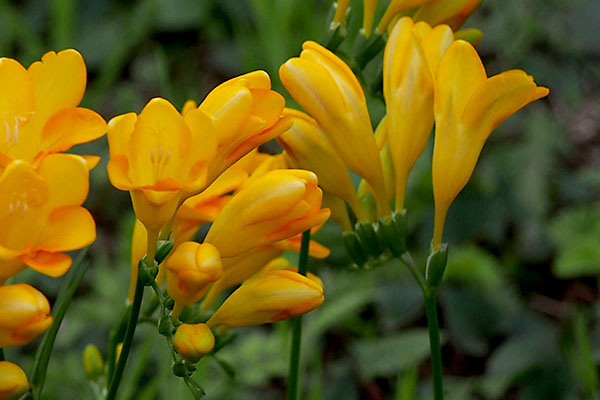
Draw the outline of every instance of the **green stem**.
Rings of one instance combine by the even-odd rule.
[[[3,348],[0,348],[0,361],[6,361],[6,358],[5,353]]]
[[[292,319],[292,341],[289,372],[287,400],[296,400],[298,397],[298,383],[301,345],[302,321],[302,316],[298,316]],[[306,275],[307,270],[310,238],[310,230],[306,230],[302,235],[301,247],[299,256],[298,271],[301,275]]]
[[[134,298],[132,305],[131,312],[126,331],[122,349],[118,361],[114,374],[111,379],[106,400],[112,400],[115,398],[126,364],[131,348],[135,331],[137,324],[144,292],[144,287],[141,282],[138,273]]]
[[[48,364],[50,359],[57,334],[68,307],[90,264],[91,263],[83,261],[89,247],[80,251],[60,289],[58,297],[54,305],[53,315],[54,321],[47,333],[45,334],[37,351],[31,375],[31,382],[34,398],[39,399],[42,393],[45,381]]]
[[[409,271],[415,279],[422,291],[425,292],[426,288],[426,283],[422,273],[418,269],[416,265],[409,252],[407,251],[400,257],[400,261],[409,269]]]
[[[107,364],[106,381],[108,383],[110,382],[114,373],[116,362],[116,349],[118,344],[122,342],[125,335],[127,324],[131,314],[132,305],[128,304],[123,310],[115,326],[112,328],[109,339],[108,352],[106,364]]]
[[[437,289],[432,287],[426,287],[424,291],[425,307],[426,314],[428,325],[433,374],[434,398],[436,400],[443,400],[443,379],[440,337],[437,310]]]

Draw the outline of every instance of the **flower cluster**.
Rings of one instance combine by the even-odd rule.
[[[334,220],[345,230],[345,240],[349,253],[358,265],[365,264],[370,257],[377,259],[387,250],[399,258],[405,251],[402,241],[405,234],[405,193],[410,172],[424,150],[435,121],[435,142],[433,156],[433,182],[436,212],[433,241],[433,249],[440,247],[445,218],[449,206],[471,176],[485,140],[500,123],[528,103],[547,95],[548,89],[536,86],[532,77],[519,70],[508,71],[488,78],[476,50],[470,43],[456,38],[450,26],[443,24],[432,27],[427,23],[403,16],[390,29],[383,60],[383,93],[386,105],[386,114],[374,133],[362,87],[349,66],[332,52],[314,42],[305,42],[300,57],[291,59],[281,66],[280,75],[283,84],[292,96],[311,116],[292,110],[287,112],[293,119],[293,126],[278,138],[293,166],[312,170],[318,175]],[[460,2],[442,2],[450,8],[442,10],[435,1],[421,6],[415,15],[428,15],[434,23],[451,20],[440,16]],[[411,8],[425,2],[392,1],[389,7]],[[346,169],[359,175],[363,179],[357,194]],[[468,7],[477,6],[479,2],[469,2]]]
[[[96,236],[95,222],[89,212],[81,206],[89,192],[89,170],[99,162],[99,157],[74,155],[63,153],[75,145],[96,139],[106,134],[106,123],[100,115],[89,109],[78,107],[86,88],[86,67],[80,54],[75,49],[58,52],[49,52],[27,69],[14,59],[0,57],[0,225],[2,229],[0,236],[0,348],[26,344],[48,329],[52,323],[49,302],[41,292],[26,283],[6,285],[7,280],[28,267],[51,277],[61,276],[71,267],[72,260],[65,252],[82,248],[92,243]],[[0,393],[22,393],[28,386],[24,373],[17,371],[17,365],[2,361],[0,376],[16,378],[0,383]]]
[[[269,76],[264,71],[256,71],[230,80],[213,89],[199,106],[190,100],[179,113],[166,99],[157,98],[150,101],[139,115],[132,113],[117,116],[109,122],[108,137],[110,149],[109,178],[116,188],[129,191],[137,219],[132,240],[132,281],[129,300],[134,302],[139,284],[160,286],[166,278],[166,293],[174,302],[168,316],[171,322],[164,322],[159,330],[169,338],[173,329],[177,328],[172,340],[180,356],[189,362],[196,362],[201,355],[211,351],[214,344],[211,328],[247,326],[272,322],[310,311],[323,302],[323,287],[318,278],[309,279],[293,271],[261,272],[265,265],[288,249],[298,249],[301,232],[321,226],[329,216],[329,210],[321,208],[322,193],[313,172],[289,169],[284,157],[258,153],[255,148],[292,127],[292,118],[284,113],[285,102],[282,96],[271,89]],[[208,310],[224,290],[243,282],[208,320],[181,325],[178,320],[185,306],[192,306],[202,300],[203,309]],[[192,241],[204,223],[212,223],[202,243]],[[314,242],[311,254],[326,257],[328,250]],[[164,255],[158,244],[172,243],[173,251]]]

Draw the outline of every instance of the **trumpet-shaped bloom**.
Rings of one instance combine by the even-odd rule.
[[[199,361],[202,356],[211,352],[214,347],[215,339],[213,334],[209,326],[203,323],[198,324],[183,324],[178,327],[173,338],[173,344],[182,357],[187,361],[191,363],[195,363]]]
[[[193,304],[202,298],[208,289],[208,285],[220,278],[223,270],[219,253],[217,249],[212,245],[208,243],[201,244],[194,242],[184,242],[176,248],[173,254],[166,260],[167,276],[167,290],[169,294],[180,306]]]
[[[184,192],[192,192],[205,188],[207,184],[208,163],[214,158],[217,147],[213,123],[209,117],[200,110],[196,109],[188,112],[183,116],[166,100],[156,97],[146,105],[140,114],[130,113],[115,117],[109,123],[108,137],[110,150],[110,160],[108,164],[108,171],[111,182],[117,189],[130,191],[135,212],[137,217],[149,231],[156,232],[174,215]]]
[[[454,31],[460,28],[474,11],[478,8],[483,0],[438,0],[422,5],[413,16],[416,21],[424,21],[433,26],[441,24],[448,24]]]
[[[28,343],[49,328],[52,324],[53,319],[50,315],[50,306],[45,296],[40,292],[28,284],[15,284],[0,287],[0,348],[17,345],[22,345]]]
[[[83,96],[86,84],[86,69],[83,59],[77,51],[71,49],[58,52],[48,52],[39,60],[26,69],[16,60],[8,58],[0,58],[0,133],[0,171],[13,160],[21,160],[37,164],[45,155],[65,151],[77,144],[97,139],[106,133],[106,123],[100,115],[89,109],[77,107]]]
[[[444,223],[449,206],[468,181],[473,171],[485,141],[494,129],[514,113],[529,103],[547,95],[549,90],[543,87],[538,87],[531,76],[520,70],[510,70],[488,78],[477,52],[471,44],[458,40],[451,45],[441,60],[437,76],[434,108],[436,124],[432,171],[435,203],[435,216],[433,244],[435,249],[441,244]]]
[[[385,187],[382,169],[364,94],[361,86],[349,67],[333,53],[316,43],[309,41],[303,44],[303,50],[300,57],[291,59],[281,66],[279,73],[282,82],[291,95],[316,121],[345,165],[365,179],[372,189],[380,214],[388,214],[389,206],[385,200]]]
[[[301,112],[286,108],[286,114],[293,118],[293,124],[291,128],[279,136],[278,141],[281,145],[294,166],[312,171],[318,176],[320,187],[326,192],[341,198],[349,204],[359,221],[366,221],[366,215],[358,198],[355,188],[344,164],[318,126],[315,120]]]
[[[6,361],[0,361],[0,399],[5,400],[15,400],[19,398],[28,391],[29,387],[27,376],[23,370],[16,364]]]
[[[72,262],[71,258],[62,252],[83,248],[93,242],[96,236],[95,223],[89,212],[81,206],[88,194],[89,182],[89,174],[87,165],[81,157],[68,154],[52,154],[41,160],[37,170],[24,161],[16,160],[8,164],[0,176],[0,260],[0,281],[17,274],[27,266],[47,275],[55,277],[65,274]]]
[[[221,325],[228,327],[240,327],[257,325],[274,322],[309,312],[321,305],[324,300],[322,284],[309,278],[288,270],[278,270],[264,273],[246,281],[242,286],[232,293],[207,322],[208,326],[213,327]]]
[[[387,111],[386,120],[387,135],[395,173],[395,188],[396,210],[403,210],[407,180],[411,171],[426,145],[433,126],[434,77],[442,56],[453,41],[453,33],[447,25],[439,25],[433,29],[424,22],[415,23],[408,17],[404,17],[397,22],[389,37],[385,50],[383,70],[384,80],[384,93]]]
[[[224,170],[253,149],[274,138],[290,127],[291,123],[290,119],[281,116],[285,105],[285,100],[280,94],[272,90],[270,79],[267,73],[263,71],[255,71],[229,80],[212,90],[200,105],[199,109],[209,115],[215,127],[215,134],[217,142],[217,148],[216,155],[208,167],[208,183],[212,182]]]
[[[288,238],[325,222],[329,216],[329,210],[321,208],[322,191],[318,186],[316,174],[308,171],[291,169],[271,171],[253,181],[230,200],[214,222],[206,237],[205,242],[216,246],[222,257],[232,257],[256,247]]]

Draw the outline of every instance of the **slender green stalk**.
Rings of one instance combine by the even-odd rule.
[[[127,322],[130,318],[132,306],[131,304],[127,304],[123,310],[117,322],[113,327],[110,333],[109,339],[107,359],[106,363],[107,365],[106,378],[106,382],[109,383],[113,376],[116,363],[116,349],[118,344],[122,342],[126,332]]]
[[[298,316],[292,319],[292,341],[289,372],[287,400],[296,400],[298,397],[298,383],[301,345],[302,321],[302,316]],[[299,257],[298,272],[303,275],[306,275],[308,262],[308,258],[310,239],[310,230],[303,232]]]
[[[106,399],[109,400],[113,400],[116,396],[117,391],[125,369],[126,364],[131,348],[135,331],[137,324],[144,292],[144,287],[141,282],[138,273],[134,298],[132,305],[130,317],[128,323],[122,348],[115,371],[110,381],[108,392]]]
[[[437,310],[437,289],[432,287],[426,287],[424,291],[425,306],[429,335],[433,374],[434,398],[436,400],[443,400],[443,379],[440,337]]]
[[[0,361],[6,361],[6,358],[5,353],[3,348],[0,348]]]
[[[42,393],[45,381],[48,364],[50,359],[57,334],[67,309],[89,266],[89,262],[83,262],[85,256],[87,252],[88,248],[84,248],[79,254],[69,272],[59,291],[58,297],[54,305],[53,316],[54,322],[43,338],[41,343],[36,353],[30,380],[34,398],[39,399]]]
[[[426,288],[426,283],[424,279],[423,275],[418,269],[416,265],[409,252],[407,251],[400,257],[400,261],[407,267],[421,289],[424,292]]]
[[[585,372],[582,374],[582,379],[587,387],[588,394],[592,400],[600,400],[600,384],[598,379],[598,375],[594,360],[592,347],[590,341],[589,334],[587,330],[585,316],[583,310],[578,310],[575,315],[574,324],[574,335],[582,360],[582,370]]]

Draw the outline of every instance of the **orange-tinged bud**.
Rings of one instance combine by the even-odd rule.
[[[229,296],[207,323],[210,327],[221,325],[228,327],[240,327],[257,325],[274,322],[309,312],[321,305],[324,300],[323,289],[322,285],[309,278],[289,270],[277,270],[260,274],[247,281]]]
[[[547,95],[549,90],[543,87],[538,87],[531,76],[520,70],[510,70],[488,78],[484,67],[474,47],[465,41],[457,40],[448,49],[440,62],[436,82],[434,109],[436,124],[432,172],[435,207],[435,215],[433,245],[435,251],[442,242],[443,228],[449,206],[471,177],[484,143],[494,129],[514,113],[529,103]]]
[[[183,324],[178,327],[173,338],[173,344],[182,357],[187,361],[191,363],[195,363],[199,361],[202,356],[211,352],[214,347],[215,341],[214,335],[208,325],[203,323],[197,324]]]
[[[0,400],[15,400],[19,398],[28,391],[29,385],[27,377],[24,371],[16,364],[6,361],[0,361]]]
[[[222,257],[232,257],[256,247],[288,238],[325,222],[329,216],[329,210],[321,208],[322,191],[318,186],[316,174],[308,171],[288,169],[271,171],[253,181],[239,192],[223,209],[213,224],[206,237],[205,242],[216,246]]]
[[[180,310],[183,305],[189,305],[194,303],[201,299],[208,289],[209,284],[220,278],[223,270],[219,253],[216,247],[208,243],[184,242],[176,248],[174,252],[166,261],[167,273],[167,290],[169,294],[176,302],[176,308]]]
[[[26,344],[48,329],[52,325],[53,319],[50,315],[50,307],[47,299],[42,293],[31,286],[27,284],[14,284],[0,287],[0,348]]]

